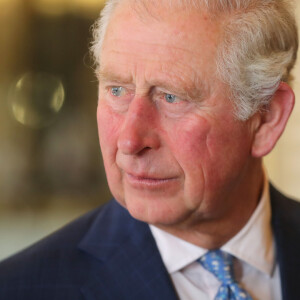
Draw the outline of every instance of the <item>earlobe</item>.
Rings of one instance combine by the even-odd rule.
[[[252,146],[252,156],[255,157],[260,158],[266,155],[271,152],[283,132],[285,128],[290,115],[293,109],[295,100],[295,96],[293,91],[289,85],[283,82],[279,86],[273,97],[267,110],[261,113],[260,123],[254,135]]]

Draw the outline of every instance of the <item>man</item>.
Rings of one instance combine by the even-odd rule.
[[[272,150],[284,129],[294,105],[294,93],[286,82],[295,61],[298,44],[296,26],[287,2],[282,0],[174,1],[110,0],[102,12],[102,19],[95,25],[95,40],[92,49],[96,59],[99,82],[99,102],[97,114],[100,142],[108,182],[115,200],[83,217],[0,265],[0,299],[102,299],[264,299],[300,299],[298,280],[300,244],[300,204],[286,198],[270,186],[262,167],[262,157]]]

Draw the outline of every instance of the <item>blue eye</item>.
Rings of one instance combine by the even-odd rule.
[[[171,94],[165,94],[165,98],[168,103],[172,103],[176,102],[177,98],[175,95]]]
[[[111,94],[116,97],[119,97],[123,95],[124,93],[124,88],[122,87],[112,87],[111,90]]]

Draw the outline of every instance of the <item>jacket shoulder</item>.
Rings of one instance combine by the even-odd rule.
[[[280,192],[272,185],[271,184],[270,191],[271,203],[272,207],[272,211],[273,221],[275,222],[279,222],[280,220],[292,225],[296,227],[293,229],[299,229],[300,232],[300,202],[295,199],[286,196]]]
[[[92,225],[95,219],[109,208],[110,204],[105,205],[87,213],[74,221],[46,237],[22,251],[6,259],[0,263],[0,296],[2,291],[12,288],[14,289],[19,286],[36,286],[55,285],[67,286],[75,284],[84,280],[84,272],[79,272],[81,265],[87,265],[89,257],[84,254],[77,246],[86,233]]]

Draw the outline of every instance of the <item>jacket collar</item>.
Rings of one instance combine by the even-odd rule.
[[[132,218],[126,210],[113,200],[103,208],[91,226],[88,232],[79,244],[79,248],[87,254],[91,260],[87,283],[82,289],[83,293],[88,300],[109,300],[115,299],[130,300],[140,299],[147,300],[160,299],[173,300],[177,299],[175,292],[168,274],[164,266],[148,225]]]
[[[300,205],[295,201],[293,201],[285,197],[281,194],[271,185],[270,191],[272,208],[272,223],[274,231],[276,246],[277,258],[279,263],[281,280],[282,294],[282,299],[286,300],[293,299],[300,299],[299,277],[300,261],[300,239],[299,241],[300,233],[299,219],[300,211]]]

